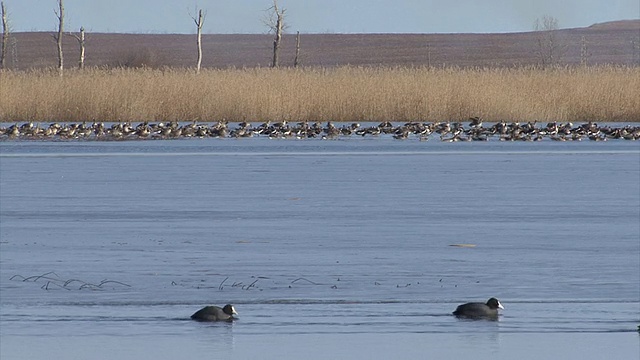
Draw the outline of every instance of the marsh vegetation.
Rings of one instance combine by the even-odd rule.
[[[78,122],[89,121],[112,122],[172,121],[230,122],[301,121],[317,122],[388,121],[465,121],[472,116],[480,117],[486,121],[629,122],[640,121],[640,68],[618,66],[539,68],[533,67],[511,68],[356,67],[345,66],[334,68],[293,68],[202,69],[199,75],[190,69],[86,69],[82,71],[69,71],[63,79],[53,70],[3,71],[0,92],[0,122]]]

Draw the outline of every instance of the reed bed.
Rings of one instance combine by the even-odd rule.
[[[475,69],[350,67],[293,69],[289,68],[207,69],[198,74],[189,69],[91,69],[80,71],[67,71],[61,79],[55,71],[0,71],[0,122],[72,122],[93,121],[112,122],[173,121],[197,121],[208,122],[226,120],[232,122],[297,121],[465,121],[473,115],[488,121],[544,121],[577,122],[593,121],[640,122],[640,67],[597,67],[544,69],[534,68],[479,68]]]

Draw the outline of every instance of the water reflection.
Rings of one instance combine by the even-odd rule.
[[[237,325],[233,322],[194,322],[190,326],[191,328],[187,335],[194,338],[200,347],[207,353],[215,354],[219,351],[233,352],[235,345],[234,329]]]
[[[107,352],[112,358],[159,357],[200,357],[247,358],[302,357],[340,357],[442,357],[519,358],[533,337],[553,347],[557,337],[583,344],[607,358],[611,348],[588,335],[616,334],[617,359],[637,352],[637,314],[640,286],[639,262],[640,150],[625,143],[580,145],[536,144],[535,148],[502,144],[464,145],[454,148],[405,142],[336,141],[327,143],[262,141],[250,142],[179,142],[144,144],[0,144],[0,268],[2,359],[25,353],[32,358],[65,357],[75,344],[89,360]],[[498,321],[463,321],[450,314],[459,303],[497,295],[506,307]],[[235,304],[241,316],[236,323],[196,323],[188,318],[195,310],[206,304]],[[63,286],[45,286],[47,279],[20,280],[54,271]],[[48,151],[73,155],[46,157]],[[157,156],[138,156],[136,152],[161,154]],[[475,247],[454,247],[450,244],[471,244]],[[153,350],[139,352],[140,343]],[[623,335],[635,335],[635,343]]]

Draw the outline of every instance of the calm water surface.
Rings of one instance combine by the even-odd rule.
[[[223,139],[122,142],[0,142],[0,355],[1,359],[279,358],[388,358],[565,359],[638,358],[640,342],[636,329],[640,321],[640,143],[621,141],[601,143],[447,143],[354,138],[328,141],[315,140]],[[449,314],[461,302],[486,300],[495,295],[506,307],[498,321],[463,321]],[[234,303],[241,317],[236,323],[196,323],[188,317],[204,305]]]

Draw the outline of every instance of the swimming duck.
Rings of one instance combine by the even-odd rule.
[[[234,308],[232,304],[227,304],[222,308],[215,306],[207,306],[199,310],[191,316],[191,319],[199,321],[232,321],[237,319],[232,315],[238,315]]]
[[[486,303],[474,302],[459,305],[453,313],[457,317],[463,318],[480,319],[484,318],[493,319],[497,319],[498,315],[498,309],[504,309],[504,308],[498,299],[491,297]]]

